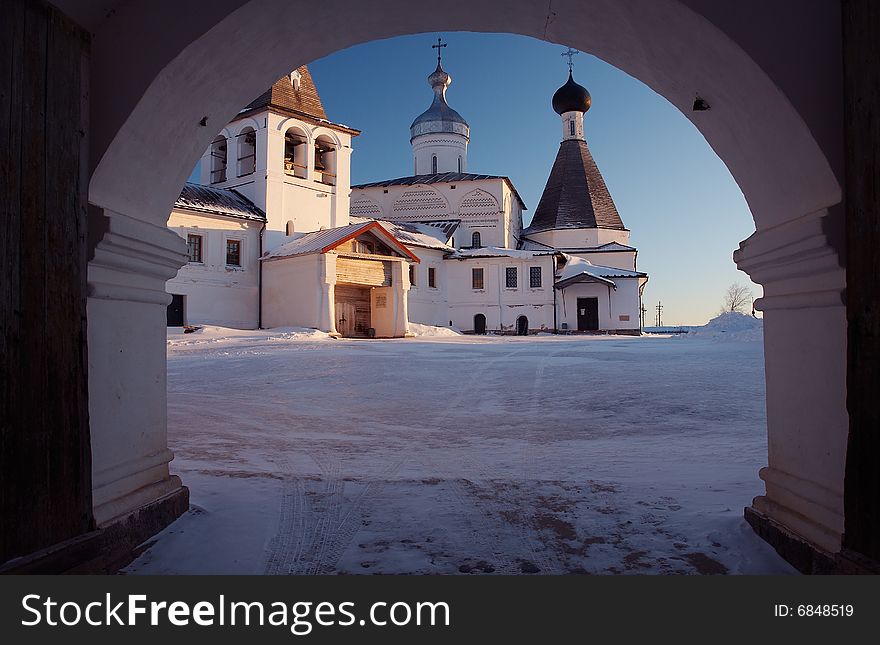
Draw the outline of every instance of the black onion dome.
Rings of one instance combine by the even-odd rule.
[[[568,81],[554,93],[552,100],[552,107],[557,114],[561,115],[567,112],[576,111],[585,113],[591,108],[591,96],[587,89],[575,82],[570,71]]]

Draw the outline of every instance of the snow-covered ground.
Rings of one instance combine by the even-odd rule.
[[[385,341],[337,341],[303,330],[240,332],[208,328],[192,334],[169,333],[169,441],[177,456],[171,467],[191,489],[192,510],[168,528],[126,571],[130,573],[721,573],[794,573],[742,520],[742,508],[763,490],[756,471],[766,463],[762,343],[659,337],[426,337]]]

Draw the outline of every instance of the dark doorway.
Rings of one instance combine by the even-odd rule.
[[[590,297],[586,298],[577,298],[577,321],[578,331],[595,331],[599,329],[598,301],[598,297]]]
[[[518,316],[516,323],[516,327],[517,335],[524,336],[528,335],[529,326],[527,316]]]
[[[167,308],[167,326],[172,327],[182,327],[184,324],[184,296],[180,294],[172,294],[172,301]]]
[[[482,313],[474,315],[474,331],[476,334],[485,335],[486,333],[486,316]]]

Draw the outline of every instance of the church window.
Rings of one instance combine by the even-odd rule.
[[[436,281],[436,269],[431,266],[428,270],[428,286],[431,288],[437,288]]]
[[[506,282],[506,288],[517,288],[517,267],[507,267],[505,272]]]
[[[202,263],[202,235],[187,234],[188,261],[194,263]]]
[[[480,290],[484,289],[484,272],[483,268],[472,268],[472,288],[475,290]]]
[[[432,157],[432,172],[433,174],[437,174],[438,170],[437,158],[435,154]]]
[[[335,144],[329,137],[322,135],[317,138],[315,142],[315,152],[314,169],[318,175],[317,180],[322,183],[330,185],[336,185],[336,172],[337,168],[336,157],[337,153]]]
[[[575,124],[574,120],[570,120],[572,121],[569,121],[570,131],[570,135],[573,136],[575,135]]]
[[[462,171],[462,158],[459,154],[458,159],[458,172],[461,173]]]
[[[230,239],[226,241],[226,265],[231,266],[241,266],[241,241]]]
[[[415,264],[409,264],[409,280],[411,286],[416,286],[416,268]]]
[[[227,170],[227,142],[226,138],[222,136],[218,136],[211,144],[210,153],[210,184],[225,182],[227,178],[226,174]]]
[[[286,223],[285,230],[285,235],[289,237],[289,236],[293,235],[294,231],[294,224],[292,220],[290,220]]]
[[[305,179],[306,178],[307,164],[307,140],[304,134],[297,129],[291,128],[285,133],[284,170],[287,175]]]
[[[237,137],[238,143],[238,176],[244,176],[254,173],[256,168],[256,134],[253,128],[247,128]]]
[[[472,245],[471,243],[472,248],[480,248],[481,246],[481,234],[478,232],[474,232],[472,235]]]
[[[530,288],[540,288],[542,285],[542,267],[538,266],[530,267]]]

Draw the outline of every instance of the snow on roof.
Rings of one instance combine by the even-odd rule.
[[[397,178],[351,186],[352,189],[361,189],[375,187],[385,187],[399,185],[408,185],[442,183],[454,183],[459,182],[500,179],[505,181],[519,202],[523,210],[527,209],[521,197],[508,176],[489,175],[472,173],[446,172],[445,173],[423,174]]]
[[[476,247],[472,248],[462,248],[457,250],[447,258],[450,259],[457,259],[503,257],[526,259],[541,256],[552,255],[556,253],[554,250],[547,250],[537,251],[513,249],[494,247]]]
[[[524,237],[521,241],[521,245],[522,250],[555,250],[552,246]]]
[[[365,226],[364,222],[341,227],[331,228],[308,233],[296,234],[294,239],[264,254],[261,258],[268,259],[322,252],[327,247],[340,242],[348,236],[357,234]]]
[[[174,208],[190,210],[228,216],[243,219],[265,222],[266,218],[265,213],[252,202],[235,190],[210,187],[187,182],[175,203]]]
[[[420,223],[410,223],[394,222],[363,217],[356,217],[352,216],[349,220],[353,223],[367,223],[376,221],[400,242],[408,246],[416,246],[446,251],[455,250],[445,242],[449,239],[444,226],[436,226]],[[454,220],[457,226],[458,220]]]
[[[557,277],[556,288],[562,288],[571,284],[591,279],[614,285],[613,278],[633,278],[648,277],[645,273],[594,264],[582,258],[563,253],[566,260],[565,264]]]
[[[354,223],[346,226],[327,229],[301,234],[290,241],[263,255],[261,259],[265,260],[316,253],[323,253],[333,249],[345,241],[352,239],[365,232],[371,232],[381,238],[385,238],[389,245],[399,250],[402,254],[418,263],[419,259],[410,251],[390,232],[377,221],[371,220]]]

